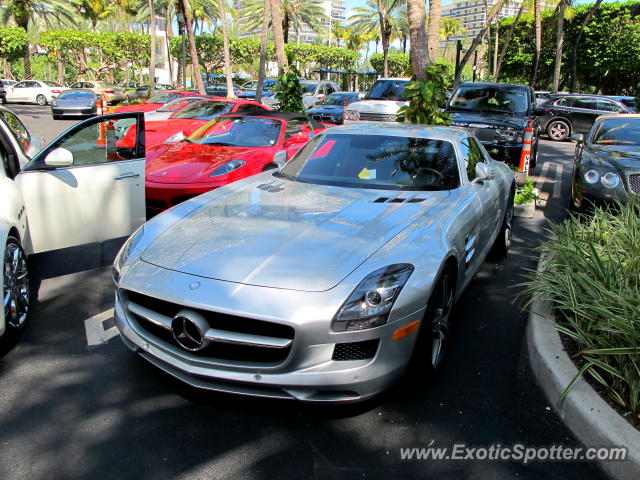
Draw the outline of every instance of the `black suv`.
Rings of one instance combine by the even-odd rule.
[[[446,111],[451,115],[454,126],[468,127],[482,143],[493,158],[515,165],[519,164],[522,150],[524,133],[528,122],[532,121],[533,134],[530,167],[535,167],[538,147],[538,116],[545,111],[535,107],[535,93],[530,87],[507,84],[485,83],[461,83],[456,89],[447,103]]]
[[[631,109],[619,101],[602,96],[582,95],[567,95],[554,99],[540,106],[545,111],[540,120],[540,129],[546,132],[550,139],[556,141],[563,141],[573,134],[587,134],[597,117],[604,114],[621,113],[634,113]]]

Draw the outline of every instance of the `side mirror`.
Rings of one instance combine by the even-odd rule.
[[[44,161],[46,166],[55,167],[60,167],[69,166],[73,165],[73,154],[68,150],[64,148],[60,147],[53,150],[46,156]]]
[[[487,180],[491,180],[495,179],[495,170],[489,165],[485,163],[480,162],[476,164],[475,169],[476,178],[474,179],[472,183],[478,183],[483,182]]]
[[[273,158],[273,163],[275,163],[280,169],[287,161],[287,154],[286,150],[281,150],[277,152],[276,153]]]
[[[582,134],[574,134],[570,136],[570,139],[573,140],[578,143],[583,143],[584,141],[584,135]]]
[[[532,114],[535,116],[541,116],[545,114],[545,109],[538,106],[537,106],[533,108]]]

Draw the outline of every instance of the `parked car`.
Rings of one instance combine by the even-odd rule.
[[[123,82],[125,83],[120,83],[119,86],[125,89],[135,89],[139,87],[140,86],[138,83],[134,82]]]
[[[51,81],[23,80],[12,86],[5,86],[5,97],[7,103],[28,102],[40,105],[45,105],[58,95],[64,88],[60,84]]]
[[[323,100],[326,96],[336,92],[340,92],[339,86],[334,82],[325,80],[317,81],[304,80],[299,82],[304,92],[303,93],[302,101],[305,109],[313,108],[317,103]],[[271,109],[275,109],[278,108],[278,102],[275,96],[275,91],[272,95],[263,96],[262,103],[264,105]]]
[[[226,97],[228,92],[227,91],[227,87],[226,83],[209,83],[205,88],[205,90],[208,95],[215,96]],[[243,92],[242,90],[234,84],[234,95],[236,96]]]
[[[571,138],[577,141],[572,179],[571,206],[579,210],[588,208],[593,204],[607,204],[615,200],[626,202],[630,195],[640,194],[640,114],[610,114],[598,117],[587,135],[574,134]]]
[[[395,122],[398,110],[403,106],[409,105],[404,96],[404,89],[411,79],[404,78],[382,78],[377,80],[366,94],[363,100],[352,103],[345,109],[344,118],[344,123],[347,124],[355,122]]]
[[[180,97],[175,99],[154,111],[145,112],[145,122],[166,120],[174,114],[195,102],[207,99],[209,97],[201,96],[188,96],[186,97]]]
[[[526,125],[530,123],[533,130],[530,161],[530,168],[536,167],[539,135],[538,118],[544,111],[535,105],[534,92],[530,87],[496,83],[476,83],[464,82],[459,85],[447,103],[446,111],[451,115],[453,125],[470,129],[494,158],[518,166],[521,158]]]
[[[0,100],[3,104],[7,103],[6,100],[6,92],[5,88],[8,87],[15,85],[17,83],[15,80],[5,79],[0,79]]]
[[[97,101],[99,97],[94,91],[86,89],[63,90],[62,93],[52,100],[51,107],[53,119],[56,120],[66,116],[92,116],[97,114]]]
[[[550,139],[554,141],[563,141],[567,139],[573,134],[586,134],[590,129],[598,116],[609,113],[633,113],[629,108],[613,99],[601,96],[583,95],[567,95],[541,105],[544,110],[544,114],[540,119],[541,130],[546,132]]]
[[[138,121],[142,133],[144,119],[141,113],[95,117],[76,124],[47,146],[40,150],[33,148],[34,136],[29,134],[17,117],[4,108],[0,108],[0,251],[3,259],[1,281],[4,301],[0,304],[0,335],[18,331],[23,328],[29,316],[32,297],[29,282],[28,255],[126,236],[142,224],[145,218],[144,199],[144,140],[140,134],[134,149],[118,149],[110,126],[119,120],[133,118]],[[96,128],[100,123],[105,128]]]
[[[147,156],[146,183],[147,207],[150,214],[157,213],[192,197],[265,170],[281,166],[313,136],[324,128],[301,114],[260,112],[253,114],[220,116],[202,126],[191,135],[180,141],[162,144],[150,149]]]
[[[450,340],[452,308],[492,248],[503,253],[509,248],[515,179],[506,165],[493,161],[479,142],[466,131],[449,128],[394,124],[380,125],[364,130],[361,125],[332,127],[314,138],[279,171],[259,174],[190,200],[151,220],[125,243],[113,265],[117,288],[115,322],[125,344],[157,367],[194,387],[242,394],[310,402],[350,402],[368,399],[394,384],[413,359],[423,381],[442,367]]]
[[[139,99],[147,99],[150,95],[150,85],[143,85],[138,87],[132,92],[128,92],[128,96],[130,100]],[[155,85],[156,92],[160,92],[174,89],[173,85],[157,83]]]
[[[251,81],[246,83],[241,87],[242,91],[236,95],[240,99],[251,100],[255,99],[257,88],[258,83],[256,79],[256,81]],[[263,82],[262,98],[263,102],[268,98],[273,97],[275,101],[275,92],[273,89],[277,83],[277,79],[265,79]]]
[[[307,114],[312,118],[319,121],[336,124],[343,124],[344,109],[350,104],[360,100],[360,96],[359,92],[339,92],[327,96],[324,100],[320,102],[313,108],[307,111]]]
[[[621,103],[631,110],[633,112],[637,112],[637,101],[635,97],[629,96],[607,96],[607,98],[611,98]]]
[[[145,137],[146,147],[149,151],[153,147],[164,142],[173,142],[182,140],[190,135],[209,121],[219,116],[231,113],[238,113],[267,112],[266,107],[256,103],[243,100],[236,100],[219,97],[215,99],[197,101],[174,113],[168,120],[154,121],[147,121],[147,114],[145,114]],[[122,142],[132,143],[136,137],[136,129],[133,125],[122,138]]]
[[[105,98],[109,104],[116,104],[126,100],[126,91],[123,87],[119,87],[111,83],[98,81],[78,81],[69,87],[73,89],[87,89],[92,91],[98,95]]]
[[[190,91],[172,90],[162,91],[157,93],[153,96],[139,104],[117,106],[112,111],[121,113],[137,111],[146,112],[155,111],[165,105],[179,98],[190,97],[202,97],[199,93]]]

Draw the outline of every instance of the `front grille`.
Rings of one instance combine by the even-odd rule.
[[[183,349],[184,354],[213,359],[256,364],[275,364],[282,363],[287,357],[291,349],[291,344],[284,348],[275,348],[224,342],[212,341],[210,345],[203,349],[196,352],[189,352]],[[294,329],[290,326],[198,309],[190,309],[204,317],[211,328],[222,330],[232,333],[258,335],[290,340],[294,339]],[[130,291],[123,291],[123,297],[127,301],[163,315],[172,318],[185,307],[180,305]],[[135,322],[138,327],[151,337],[175,347],[181,349],[179,345],[175,340],[171,331],[153,323],[129,310],[129,315]]]
[[[397,116],[396,114],[370,113],[362,113],[362,111],[359,115],[359,119],[362,121],[370,121],[391,122],[395,122]]]
[[[474,135],[482,142],[495,142],[495,128],[473,128],[472,130]]]
[[[336,361],[363,360],[373,358],[377,351],[379,343],[379,339],[358,342],[340,343],[335,345],[332,360]]]
[[[146,201],[146,206],[149,210],[150,209],[164,210],[170,207],[164,202],[165,201],[147,198]]]
[[[639,193],[640,191],[640,174],[635,174],[637,175],[630,175],[629,179],[629,183],[630,189],[632,193]]]
[[[312,117],[314,120],[323,122],[328,123],[339,123],[339,119],[337,119],[334,117],[330,115],[313,114]]]

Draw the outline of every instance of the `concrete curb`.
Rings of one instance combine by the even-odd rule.
[[[586,447],[625,446],[628,450],[626,461],[599,461],[600,467],[613,478],[619,480],[627,480],[633,478],[640,478],[640,432],[634,428],[603,400],[595,390],[583,379],[579,379],[562,403],[558,404],[561,393],[579,371],[565,351],[558,332],[554,326],[555,320],[549,304],[545,302],[534,302],[531,307],[526,336],[529,361],[537,381],[550,403],[567,426]],[[544,255],[540,261],[540,265],[544,264]]]

